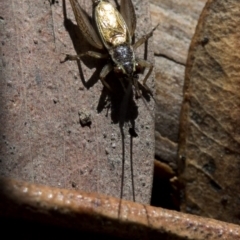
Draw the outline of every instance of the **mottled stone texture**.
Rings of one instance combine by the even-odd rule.
[[[150,9],[153,27],[158,23],[160,23],[153,37],[155,60],[156,84],[156,104],[155,133],[156,143],[155,150],[156,158],[170,165],[175,170],[177,170],[177,157],[179,126],[179,120],[183,94],[184,74],[189,46],[197,24],[199,16],[207,0],[150,0]]]
[[[185,84],[184,91],[184,100],[181,119],[179,156],[180,162],[180,178],[185,184],[185,190],[183,196],[182,210],[188,212],[240,224],[240,120],[240,45],[239,41],[240,37],[240,6],[238,0],[211,0],[207,4],[201,16],[196,33],[192,41],[187,63]]]
[[[154,103],[153,99],[144,95],[143,99],[137,100],[130,95],[128,104],[123,98],[124,94],[122,87],[115,75],[111,73],[107,79],[115,88],[116,94],[109,95],[100,82],[98,76],[105,62],[87,57],[83,58],[81,62],[71,62],[59,63],[65,58],[63,53],[74,54],[94,50],[83,37],[76,26],[72,10],[69,1],[57,1],[51,6],[48,0],[25,1],[0,1],[1,56],[0,67],[1,72],[0,93],[0,176],[6,176],[37,183],[65,188],[72,188],[101,193],[149,204],[151,192],[154,151]],[[133,1],[138,19],[136,34],[136,40],[151,30],[148,0],[142,1]],[[148,48],[146,58],[153,63],[152,39],[148,44],[138,49],[138,57],[144,58],[144,47]],[[83,112],[91,117],[89,126],[82,127],[79,121],[79,113]],[[91,14],[91,1],[87,0],[78,1],[86,11]],[[138,137],[134,138],[130,136],[129,129],[133,123]],[[153,77],[149,78],[148,85],[154,92],[154,84]],[[120,121],[125,123],[121,130]]]

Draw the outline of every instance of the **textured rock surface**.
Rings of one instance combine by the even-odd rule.
[[[96,102],[100,97],[102,86],[97,81],[97,75],[100,70],[95,71],[95,67],[98,62],[85,59],[81,66],[86,80],[91,79],[87,84],[83,83],[75,62],[55,66],[63,57],[62,52],[74,54],[78,51],[82,51],[82,47],[89,47],[83,39],[79,42],[79,34],[72,23],[67,22],[71,30],[67,34],[63,24],[62,1],[55,1],[56,5],[49,8],[48,0],[31,2],[0,1],[0,18],[1,52],[0,66],[1,78],[1,130],[12,132],[9,138],[5,135],[1,135],[1,146],[10,161],[4,162],[1,154],[1,175],[21,178],[32,182],[36,182],[69,188],[79,189],[84,184],[97,180],[97,173],[91,169],[97,169],[98,161],[83,165],[80,179],[78,173],[80,158],[78,154],[79,137],[85,129],[79,130],[79,112],[92,113],[92,108],[83,109],[78,107],[83,97],[88,104],[88,92],[96,88]],[[154,35],[155,68],[157,73],[156,92],[157,107],[156,122],[156,154],[158,158],[168,163],[176,169],[178,123],[178,117],[182,100],[182,89],[184,78],[184,72],[188,48],[200,13],[206,0],[151,0],[150,9],[154,27],[159,21],[160,24]],[[76,228],[83,227],[76,220],[88,211],[88,217],[90,224],[85,230],[99,227],[93,224],[93,219],[100,218],[100,227],[108,226],[109,218],[103,225],[101,211],[106,213],[109,208],[118,216],[120,199],[102,198],[98,195],[81,193],[26,184],[5,182],[0,185],[5,187],[5,198],[1,195],[1,214],[17,216],[33,217],[31,209],[35,209],[35,214],[40,213],[40,220],[44,211],[48,215],[53,213],[53,220],[64,226],[75,224]],[[180,239],[209,239],[239,239],[239,227],[234,225],[194,216],[150,207],[146,208],[150,214],[146,216],[146,210],[139,205],[140,211],[133,211],[131,226],[146,230],[142,224],[143,218],[149,220],[153,215],[157,224],[152,226],[163,231],[155,235],[158,239],[164,235],[166,239]],[[56,161],[51,158],[55,156],[62,156],[62,145],[57,144],[57,139],[68,140],[64,146],[71,157],[71,161],[59,161],[59,166]],[[140,27],[146,19],[141,11],[145,11],[147,7],[141,8],[143,1],[135,1],[137,8]],[[85,146],[89,146],[87,139],[92,139],[95,133],[93,129],[81,140]],[[137,208],[133,203],[122,201],[122,207],[126,209]],[[54,152],[50,154],[49,161],[41,160],[48,157],[48,145],[54,143]],[[27,229],[21,229],[23,237],[34,234],[27,224]],[[74,23],[72,11],[67,0],[67,15]],[[54,196],[63,196],[64,204],[57,205]],[[105,204],[106,208],[95,211],[88,205],[93,203],[94,207]],[[72,131],[76,140],[70,152],[69,147]],[[106,179],[105,184],[101,189],[110,188],[115,184]],[[118,222],[116,227],[120,235],[125,233],[122,229],[122,223]],[[30,151],[33,162],[23,160]],[[89,1],[85,0],[82,5],[90,11]],[[79,194],[83,197],[83,201],[74,202]],[[45,236],[41,229],[37,231],[38,237]],[[10,79],[6,74],[6,66],[12,74]],[[93,182],[89,191],[96,191],[96,187]],[[140,28],[137,32],[137,38],[143,34]],[[53,128],[55,119],[56,114],[58,127]],[[61,133],[61,121],[64,125],[65,132]],[[5,113],[15,117],[6,119]],[[105,150],[107,154],[111,149],[111,144]],[[53,102],[54,108],[48,104],[49,99]],[[140,218],[136,218],[139,212],[143,213]],[[21,148],[20,157],[15,157]],[[218,160],[217,164],[221,167],[223,163]],[[39,129],[38,133],[32,134],[35,129]],[[151,54],[151,43],[148,47]],[[36,154],[31,150],[38,149]],[[66,97],[70,88],[70,96]],[[227,199],[223,199],[223,203],[227,203]],[[60,77],[56,78],[58,70]],[[30,75],[31,81],[26,81]],[[85,147],[85,153],[90,150]],[[44,215],[43,220],[49,219]],[[40,175],[42,178],[33,178]],[[41,59],[36,58],[37,53]],[[120,177],[115,176],[114,181]],[[59,88],[64,91],[59,93]],[[6,20],[11,21],[7,25]],[[84,85],[90,90],[84,89]],[[91,101],[93,108],[95,103]],[[3,166],[7,171],[3,172]],[[67,215],[61,215],[63,211]],[[55,234],[61,234],[60,230]],[[114,205],[108,204],[113,201]]]
[[[109,101],[107,93],[98,79],[99,73],[104,63],[86,57],[80,62],[71,62],[59,63],[65,58],[63,53],[74,54],[92,49],[76,27],[69,1],[57,1],[51,6],[48,1],[38,0],[34,1],[0,1],[1,48],[0,119],[0,142],[1,150],[0,175],[25,180],[31,182],[66,188],[72,188],[102,193],[117,197],[134,200],[144,203],[149,203],[151,193],[152,175],[154,155],[154,110],[154,101],[149,98],[145,105],[141,99],[137,101],[133,99],[129,105],[121,105],[121,96],[115,96]],[[148,1],[133,1],[138,6],[136,11],[138,19],[136,34],[136,39],[147,33],[150,29]],[[85,112],[90,117],[91,127],[82,127],[79,121],[79,112]],[[90,13],[91,9],[91,0],[82,0],[80,5]],[[138,137],[133,139],[129,133],[130,122],[134,124]],[[148,46],[148,60],[153,61],[153,53],[150,40]],[[122,133],[119,124],[120,120],[124,118],[122,112],[126,112],[125,124]],[[108,81],[117,83],[115,75],[110,75]],[[138,51],[138,57],[143,57],[144,45]],[[153,77],[147,82],[150,88],[154,87]],[[118,93],[124,95],[119,84]],[[105,106],[110,103],[110,110]],[[64,13],[67,17],[64,22]]]
[[[183,106],[181,120],[179,156],[180,160],[181,178],[186,185],[182,210],[188,212],[240,224],[240,218],[240,124],[240,50],[239,46],[240,30],[240,9],[238,0],[210,0],[201,16],[199,24],[191,45],[187,63]]]
[[[151,0],[150,10],[153,25],[160,24],[154,35],[153,41],[154,45],[156,81],[156,116],[155,124],[156,150],[155,150],[157,159],[169,164],[175,171],[177,168],[177,156],[180,112],[183,96],[183,88],[185,67],[189,46],[196,27],[199,16],[207,0]]]

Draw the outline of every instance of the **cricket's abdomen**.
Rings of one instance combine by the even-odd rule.
[[[116,8],[109,3],[107,2],[102,1],[96,6],[95,11],[95,18],[96,24],[98,28],[99,33],[106,48],[109,49],[115,46],[125,43],[131,43],[131,40],[128,28],[123,18]]]

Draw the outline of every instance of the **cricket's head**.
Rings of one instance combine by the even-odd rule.
[[[97,5],[101,0],[92,0],[93,5]]]
[[[138,73],[139,73],[138,69],[138,65],[136,61],[132,46],[128,44],[121,44],[123,45],[119,45],[113,48],[109,51],[111,57],[114,63],[114,72],[120,77],[131,78]]]

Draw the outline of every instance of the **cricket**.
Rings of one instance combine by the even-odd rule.
[[[136,27],[136,17],[134,7],[131,0],[121,0],[120,5],[120,12],[107,0],[92,0],[93,8],[93,18],[95,25],[92,24],[79,4],[77,0],[70,0],[71,6],[78,26],[86,40],[94,47],[105,52],[88,51],[79,55],[69,55],[67,54],[64,61],[73,60],[80,60],[81,57],[86,56],[108,60],[106,64],[101,71],[99,77],[103,85],[111,91],[111,88],[105,79],[108,74],[113,71],[122,84],[125,92],[126,90],[123,81],[134,86],[136,98],[141,96],[141,92],[139,86],[139,74],[143,73],[145,68],[149,69],[142,82],[142,86],[150,93],[152,93],[146,83],[153,69],[153,64],[146,60],[137,58],[135,55],[135,50],[149,39],[153,34],[158,25],[155,27],[147,34],[142,37],[133,44],[133,38]]]

